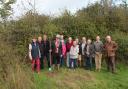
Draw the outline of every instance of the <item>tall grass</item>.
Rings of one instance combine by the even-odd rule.
[[[0,46],[0,89],[35,89],[35,86],[33,82],[34,82],[33,76],[30,70],[31,70],[26,64],[20,61],[21,57],[20,59],[20,56],[18,56],[14,48],[10,45],[9,44],[9,43],[4,41],[2,37],[2,33],[0,33],[0,37],[1,41]]]

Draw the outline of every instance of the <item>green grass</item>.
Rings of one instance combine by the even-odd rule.
[[[90,71],[82,69],[78,69],[75,71],[70,70],[66,68],[63,68],[59,71],[52,72],[48,72],[48,70],[44,69],[46,70],[41,71],[41,74],[39,75],[35,73],[34,75],[35,79],[36,87],[38,89],[128,89],[128,67],[125,66],[120,64],[119,66],[118,64],[117,74],[113,74],[109,72],[107,72],[105,67],[104,66],[101,72],[98,72]]]

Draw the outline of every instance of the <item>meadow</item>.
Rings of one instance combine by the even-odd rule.
[[[91,71],[80,68],[76,69],[76,71],[70,70],[66,68],[63,68],[58,71],[49,72],[47,69],[41,71],[41,73],[39,75],[35,73],[34,74],[35,81],[36,87],[36,89],[128,89],[128,71],[128,67],[121,64],[118,64],[117,69],[117,73],[115,74],[113,74],[107,71],[105,65],[104,66],[101,72],[96,72],[93,70]]]

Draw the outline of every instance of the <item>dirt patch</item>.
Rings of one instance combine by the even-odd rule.
[[[52,77],[52,78],[57,76],[59,74],[56,72],[48,72],[44,74],[48,77]]]

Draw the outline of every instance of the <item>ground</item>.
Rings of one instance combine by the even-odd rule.
[[[128,67],[121,64],[117,66],[117,74],[113,74],[107,71],[106,72],[106,67],[103,67],[101,71],[101,72],[90,71],[79,68],[76,71],[70,70],[66,68],[61,68],[61,70],[52,72],[50,72],[46,69],[41,71],[41,73],[39,75],[35,73],[34,75],[36,86],[37,89],[128,89]]]

